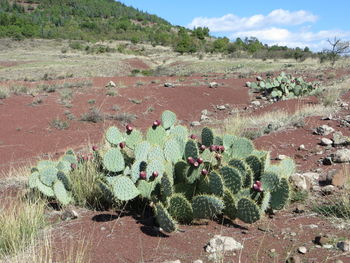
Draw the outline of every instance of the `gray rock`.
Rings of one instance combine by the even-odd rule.
[[[346,241],[341,241],[337,243],[337,248],[338,248],[344,252],[349,252],[350,250],[350,240],[344,240]]]
[[[306,254],[307,252],[307,248],[303,246],[302,246],[298,248],[298,252],[302,254]]]
[[[333,131],[334,133],[334,129],[331,127],[327,125],[324,125],[317,127],[314,131],[315,134],[319,135],[326,136],[332,133]]]
[[[181,261],[179,260],[176,260],[172,261],[165,261],[162,263],[181,263]]]
[[[326,157],[322,160],[322,164],[325,165],[332,165],[333,163],[333,161],[331,157]]]
[[[220,85],[216,82],[211,82],[210,84],[209,82],[209,87],[212,88],[216,88]]]
[[[61,219],[64,220],[73,220],[78,218],[79,216],[79,215],[73,208],[67,207],[63,212],[61,216]]]
[[[209,120],[209,117],[206,115],[202,114],[200,120],[200,121],[204,121]]]
[[[336,163],[343,163],[350,162],[350,149],[341,149],[337,151],[332,155],[332,161]]]
[[[332,249],[333,247],[334,246],[330,244],[326,244],[321,247],[327,249]]]
[[[206,109],[205,109],[201,111],[201,114],[204,115],[208,115],[209,113],[210,112]]]
[[[308,172],[306,173],[301,174],[306,178],[307,182],[308,181],[312,184],[318,184],[319,178],[320,178],[320,174],[315,172]]]
[[[340,106],[344,108],[350,107],[349,106],[349,104],[344,102],[343,103],[342,102]]]
[[[300,190],[304,190],[305,191],[309,190],[310,186],[310,184],[308,183],[306,178],[301,174],[296,173],[289,177],[290,182],[294,185],[296,189]]]
[[[115,88],[116,86],[116,85],[113,81],[109,81],[105,87],[110,87]]]
[[[262,104],[258,101],[253,101],[250,103],[254,106],[258,107]]]
[[[321,145],[326,146],[332,145],[333,143],[333,141],[327,138],[322,138],[321,141]]]
[[[169,82],[165,82],[167,83],[164,83],[164,87],[172,88],[175,86],[171,83]]]
[[[198,121],[194,121],[189,124],[193,127],[198,126],[199,126],[202,124]]]
[[[215,107],[219,110],[225,110],[226,108],[226,106],[224,105],[218,105]]]
[[[298,150],[304,150],[302,151],[306,150],[305,146],[306,145],[302,144],[298,147]]]
[[[218,235],[215,235],[209,242],[205,249],[207,253],[212,253],[232,251],[239,250],[243,249],[243,245],[231,237]]]
[[[194,263],[203,263],[203,261],[199,259],[194,261],[192,262]]]
[[[346,145],[350,143],[350,142],[349,138],[343,135],[342,132],[336,132],[333,134],[333,138],[334,144],[335,146],[342,145]]]
[[[331,185],[329,185],[322,187],[322,188],[321,190],[324,195],[328,195],[332,194],[335,190],[335,186]]]

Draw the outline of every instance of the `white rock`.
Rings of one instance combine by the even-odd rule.
[[[206,249],[206,252],[211,253],[222,252],[239,250],[243,249],[243,245],[231,237],[216,235],[209,241],[209,242],[205,249]]]
[[[193,127],[195,126],[199,126],[202,124],[198,121],[194,121],[189,124]]]
[[[164,87],[167,87],[172,88],[175,86],[171,83],[169,82],[165,82],[167,83],[164,83]]]
[[[201,114],[204,115],[208,115],[209,113],[207,109],[205,109],[201,111]]]
[[[350,149],[341,149],[339,150],[333,154],[332,160],[337,163],[343,163],[350,162]]]
[[[306,150],[305,146],[306,145],[302,144],[297,148],[300,150]]]
[[[329,244],[326,244],[322,245],[323,248],[328,249],[332,249],[333,247],[333,245]]]
[[[209,87],[212,88],[217,88],[219,86],[217,82],[211,82],[210,84],[209,82]]]
[[[215,107],[219,110],[225,110],[226,109],[225,105],[218,105]]]
[[[109,81],[106,86],[107,87],[114,87],[112,88],[116,87],[116,85],[113,81]]]
[[[200,120],[201,121],[209,120],[209,117],[206,115],[202,114]]]
[[[254,106],[258,107],[262,104],[258,101],[253,101],[250,103]]]
[[[322,138],[321,141],[321,145],[326,146],[334,144],[333,143],[333,141],[327,138]]]
[[[314,132],[315,134],[322,135],[326,136],[335,131],[334,130],[332,127],[331,127],[327,125],[323,125],[318,127],[317,127]]]
[[[307,248],[303,246],[302,246],[298,248],[298,252],[302,254],[306,254],[307,252]]]
[[[173,261],[165,261],[162,263],[181,263],[181,261],[180,260],[177,260]]]
[[[192,262],[194,263],[203,263],[203,261],[199,259],[194,261]]]
[[[281,155],[278,155],[276,159],[279,160],[283,160],[287,158],[287,156],[285,155],[279,154]]]
[[[343,108],[348,107],[349,107],[349,104],[344,102],[342,104],[341,102],[341,107],[345,107]]]
[[[318,184],[319,178],[320,178],[320,174],[318,173],[312,172],[309,172],[301,174],[312,184]]]

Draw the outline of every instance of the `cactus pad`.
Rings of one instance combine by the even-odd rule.
[[[235,194],[241,190],[242,186],[242,177],[238,169],[228,166],[223,166],[220,170],[220,174],[222,175],[224,182],[225,186],[234,194]]]
[[[193,219],[193,212],[191,204],[185,197],[183,194],[175,194],[170,197],[169,202],[169,209],[168,207],[169,212],[174,219],[181,223],[187,224],[191,222]]]
[[[51,187],[53,184],[57,179],[57,177],[58,169],[54,167],[47,166],[40,170],[40,173],[39,178],[41,182],[47,186]]]
[[[227,216],[232,220],[234,220],[237,216],[236,200],[235,199],[233,194],[227,189],[225,189],[223,199],[225,206],[223,213]]]
[[[142,140],[142,133],[138,130],[133,130],[132,132],[125,135],[125,140],[127,147],[129,147],[131,149],[135,149],[136,145],[138,145]]]
[[[221,213],[224,208],[224,202],[219,198],[213,195],[198,195],[193,198],[192,203],[194,218],[201,219],[211,219],[215,217],[217,215]]]
[[[168,129],[172,127],[175,124],[176,120],[176,114],[168,110],[167,110],[163,112],[161,118],[163,128],[167,130]]]
[[[165,130],[162,126],[158,126],[156,127],[151,127],[148,129],[146,137],[148,142],[152,143],[151,144],[163,146],[164,143],[166,139],[167,134]]]
[[[261,160],[255,155],[251,155],[247,157],[246,158],[245,160],[253,172],[254,179],[255,181],[260,180],[262,171],[262,167]]]
[[[237,204],[237,217],[241,220],[246,223],[253,223],[259,220],[260,218],[260,212],[259,208],[256,204],[255,202],[250,199],[246,198],[243,198],[239,200]]]
[[[272,172],[266,172],[262,174],[261,179],[262,186],[263,190],[271,191],[272,192],[276,190],[278,188],[279,184],[279,179],[278,175]]]
[[[118,145],[119,143],[124,141],[124,139],[123,135],[116,126],[112,126],[111,127],[110,126],[106,132],[106,136],[105,134],[106,139],[110,144],[114,145]]]
[[[211,172],[209,175],[209,186],[211,193],[217,196],[223,196],[224,192],[224,185],[222,177],[217,173],[215,172]]]
[[[281,178],[280,183],[276,191],[272,192],[271,191],[271,196],[270,205],[272,209],[279,210],[283,208],[287,203],[289,199],[290,186],[286,178]]]
[[[73,201],[73,200],[70,194],[66,189],[63,183],[59,180],[58,180],[54,183],[53,188],[53,189],[55,196],[59,202],[63,205],[67,205]]]
[[[123,156],[121,152],[118,148],[112,148],[108,150],[103,157],[103,164],[106,169],[111,172],[120,172],[124,170],[125,166],[125,164]]]
[[[198,158],[199,153],[198,152],[197,142],[193,140],[188,140],[185,146],[185,158],[191,157],[195,159]]]
[[[177,223],[171,216],[167,210],[161,203],[157,203],[155,206],[155,213],[157,221],[159,224],[159,225],[163,230],[164,231],[169,233],[174,232],[177,228]]]
[[[112,186],[114,196],[119,200],[123,201],[127,201],[132,199],[139,195],[139,192],[130,178],[126,176],[120,175],[122,176],[117,176]]]
[[[176,163],[182,156],[182,154],[179,143],[178,142],[176,139],[171,139],[167,141],[166,140],[164,147],[164,152],[165,158],[169,161],[173,163]]]
[[[202,144],[206,146],[207,147],[208,147],[214,144],[214,136],[213,132],[210,128],[206,127],[205,126],[202,130],[201,135]]]
[[[135,146],[135,159],[139,161],[146,161],[148,157],[149,152],[151,148],[152,147],[150,143],[146,141],[143,141],[141,142]]]

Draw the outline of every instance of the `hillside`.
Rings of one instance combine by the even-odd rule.
[[[28,38],[71,39],[92,41],[109,39],[122,40],[131,40],[135,42],[144,41],[161,42],[156,38],[163,37],[163,39],[170,38],[171,34],[169,32],[171,27],[170,23],[157,16],[146,13],[112,0],[64,0],[60,1],[50,0],[35,0],[9,1],[5,0],[0,2],[0,38],[7,37],[18,39]]]

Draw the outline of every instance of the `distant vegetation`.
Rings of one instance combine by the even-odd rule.
[[[183,27],[174,26],[160,17],[146,13],[112,0],[20,0],[16,1],[0,0],[0,38],[8,37],[18,40],[28,38],[83,40],[93,42],[104,40],[128,40],[135,44],[140,43],[150,43],[154,45],[172,46],[177,53],[221,53],[228,54],[234,57],[252,57],[265,59],[270,58],[292,58],[302,61],[309,57],[321,56],[321,54],[313,54],[307,47],[303,49],[299,48],[292,49],[285,46],[268,46],[263,44],[257,39],[252,37],[244,39],[237,38],[233,43],[226,37],[216,38],[209,36],[209,29],[200,27],[189,30]]]

